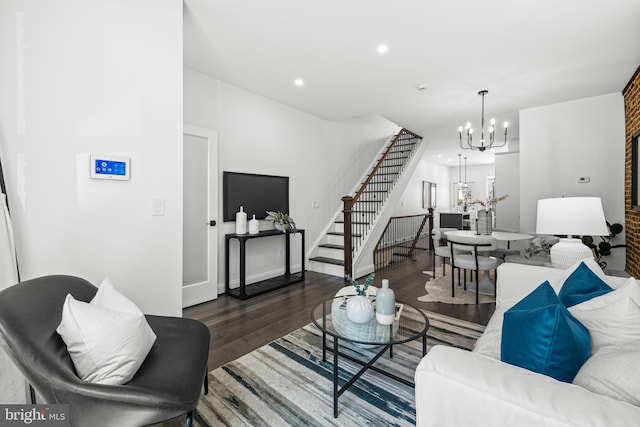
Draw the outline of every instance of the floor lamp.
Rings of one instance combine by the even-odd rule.
[[[591,249],[582,243],[581,238],[572,238],[572,236],[581,236],[585,235],[598,236],[605,236],[609,234],[600,197],[563,197],[563,198],[538,199],[536,233],[550,235],[567,235],[568,238],[561,238],[559,242],[552,247],[550,253],[552,267],[557,268],[567,268],[581,260],[594,257]]]

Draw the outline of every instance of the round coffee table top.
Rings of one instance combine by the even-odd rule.
[[[311,318],[314,324],[323,332],[343,340],[362,344],[375,345],[391,345],[403,343],[414,340],[426,334],[429,327],[428,317],[420,310],[406,303],[396,301],[396,318],[392,325],[383,325],[377,322],[375,314],[375,296],[369,296],[374,308],[373,318],[366,324],[356,324],[348,319],[346,313],[346,303],[350,295],[345,295],[328,299],[314,306],[311,311]]]

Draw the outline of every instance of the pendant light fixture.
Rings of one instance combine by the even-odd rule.
[[[485,138],[485,122],[484,101],[484,97],[488,94],[488,90],[482,90],[477,93],[482,97],[481,126],[480,144],[473,145],[473,129],[469,121],[464,128],[461,125],[458,130],[459,132],[459,137],[460,147],[463,149],[477,150],[483,152],[488,149],[505,146],[507,142],[508,122],[504,122],[504,140],[500,145],[495,144],[495,119],[491,119],[489,128],[487,129],[488,141]],[[466,137],[463,144],[463,130],[466,130]]]
[[[464,184],[466,187],[467,183],[467,158],[465,155],[464,160]]]

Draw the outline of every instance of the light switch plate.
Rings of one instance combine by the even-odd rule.
[[[152,216],[164,216],[165,214],[165,199],[163,198],[155,198],[153,199],[152,200]]]

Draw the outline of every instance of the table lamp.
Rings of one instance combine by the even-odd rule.
[[[605,236],[609,234],[600,197],[564,197],[538,200],[536,234],[559,235],[567,235],[568,238],[561,238],[557,244],[553,245],[550,251],[551,263],[554,268],[568,268],[580,260],[594,257],[591,249],[582,243],[581,239],[570,237],[587,235],[596,236],[596,235]]]

